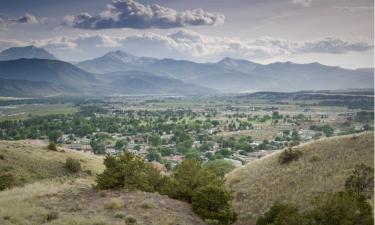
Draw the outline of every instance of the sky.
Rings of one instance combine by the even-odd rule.
[[[306,63],[317,62],[328,65],[350,68],[373,67],[374,59],[374,0],[368,0],[188,0],[34,0],[0,0],[0,51],[10,47],[32,45],[44,48],[62,60],[73,62],[99,57],[110,51],[122,50],[128,53],[140,56],[181,59],[199,62],[214,62],[226,57],[245,59],[264,64],[280,61],[291,61],[297,63]]]

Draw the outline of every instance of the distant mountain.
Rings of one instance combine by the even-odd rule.
[[[33,58],[42,59],[57,60],[57,58],[47,51],[41,48],[38,48],[34,46],[27,46],[25,47],[15,47],[9,48],[1,52],[0,53],[0,61],[11,60],[26,58],[30,59]]]
[[[16,59],[18,60],[0,61],[0,78],[14,80],[19,80],[24,84],[26,83],[23,81],[44,82],[54,86],[65,87],[61,90],[69,90],[69,94],[76,93],[88,93],[94,89],[98,84],[96,79],[93,75],[70,64],[62,61],[41,59]]]
[[[0,78],[0,96],[23,97],[39,97],[59,95],[64,94],[71,93],[75,91],[66,87],[60,86],[56,84],[46,82],[38,81],[15,80],[11,79],[4,79]]]
[[[142,57],[138,57],[118,51],[109,53],[102,57],[77,64],[80,67],[94,73],[103,73],[134,70],[149,72],[159,76],[182,80],[182,81],[202,86],[224,92],[245,92],[268,91],[288,91],[311,90],[327,90],[357,88],[373,88],[374,73],[367,69],[352,70],[336,67],[326,66],[318,63],[304,64],[298,64],[289,62],[281,63],[279,62],[266,65],[259,64],[244,60],[230,58],[226,58],[216,63],[197,63],[185,60],[165,59],[159,59]]]
[[[192,84],[187,83],[173,78],[161,77],[145,71],[131,71],[119,72],[102,75],[95,75],[81,69],[71,64],[57,60],[35,59],[16,59],[18,60],[0,61],[0,96],[15,96],[20,97],[59,95],[91,95],[152,94],[163,94],[186,95],[214,93],[214,91],[207,88]]]
[[[114,52],[110,52],[101,57],[94,59],[81,62],[77,64],[77,66],[87,71],[94,73],[99,73],[101,74],[113,72],[129,70],[133,70],[144,65],[152,62],[156,60],[156,59],[144,57],[137,57],[133,55],[126,53],[122,51],[116,51]]]
[[[125,71],[121,72],[116,72],[103,75],[97,75],[98,79],[102,81],[102,83],[107,83],[107,86],[111,88],[111,92],[114,94],[162,94],[187,95],[204,94],[215,93],[215,91],[207,88],[192,84],[189,84],[176,79],[158,76],[148,72],[140,71]]]

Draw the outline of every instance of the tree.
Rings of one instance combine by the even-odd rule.
[[[222,159],[218,159],[216,160],[210,161],[205,164],[204,167],[215,173],[216,175],[220,177],[224,177],[226,173],[228,173],[234,169],[235,167],[235,165],[230,161]]]
[[[125,142],[127,141],[121,140],[117,140],[115,144],[115,149],[118,150],[122,150],[127,143]]]
[[[275,203],[265,214],[257,219],[256,225],[303,225],[307,222],[305,218],[299,212],[298,208],[294,205],[288,204]]]
[[[191,203],[191,200],[194,190],[209,184],[221,186],[224,182],[211,171],[207,169],[204,169],[199,161],[195,159],[186,159],[179,165],[176,170],[171,183],[172,187],[168,190],[170,197],[182,200]]]
[[[373,225],[373,220],[372,207],[363,197],[359,198],[351,193],[345,192],[338,192],[336,193],[330,193],[322,196],[316,199],[314,203],[315,207],[313,210],[307,213],[307,218],[312,222],[309,224],[320,225]]]
[[[118,156],[106,156],[104,163],[106,168],[103,173],[98,175],[97,180],[97,184],[98,188],[103,189],[129,188],[133,188],[151,192],[159,190],[162,183],[162,178],[160,173],[150,164],[144,161],[145,160],[141,157],[128,152],[127,152],[123,154]]]
[[[146,157],[149,162],[155,161],[159,162],[161,161],[161,157],[159,152],[154,149],[149,149],[149,151]]]
[[[345,184],[345,188],[348,192],[352,192],[358,196],[363,196],[368,199],[372,197],[374,190],[374,169],[370,167],[363,164],[358,164],[355,168],[351,176],[346,180]]]
[[[198,215],[204,219],[208,219],[216,221],[220,224],[231,224],[235,222],[237,217],[235,213],[232,209],[230,203],[232,196],[230,192],[223,187],[219,186],[212,185],[208,185],[200,188],[194,191],[192,198],[192,207],[194,212]]]

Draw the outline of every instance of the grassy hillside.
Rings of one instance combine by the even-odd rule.
[[[194,214],[189,204],[157,194],[125,190],[117,190],[99,191],[94,189],[96,173],[100,173],[104,168],[101,157],[86,155],[71,151],[50,151],[36,143],[0,141],[0,171],[5,171],[14,175],[21,186],[5,190],[0,192],[0,225],[38,225],[43,224],[66,225],[115,225],[119,224],[156,225],[199,225],[204,224],[200,218]],[[64,163],[67,157],[79,159],[84,170],[92,171],[91,175],[83,172],[79,175],[71,176],[64,167]]]
[[[26,144],[21,142],[1,141],[0,144],[0,174],[3,173],[12,174],[16,180],[16,185],[21,185],[34,182],[39,180],[67,176],[69,173],[64,166],[66,158],[70,157],[78,159],[81,163],[83,171],[89,170],[94,174],[99,173],[104,169],[104,165],[102,163],[102,157],[91,155],[84,155],[77,152],[60,150],[56,151],[47,150],[47,148],[41,146]]]
[[[290,202],[298,205],[303,209],[309,208],[312,199],[321,193],[342,190],[346,179],[351,173],[355,165],[362,163],[373,167],[374,161],[373,155],[374,147],[374,133],[359,134],[361,135],[336,137],[318,141],[297,147],[302,151],[302,157],[297,161],[282,165],[278,161],[279,152],[249,164],[233,171],[227,177],[227,184],[234,192],[234,207],[239,217],[237,224],[254,224],[259,215],[267,211],[272,204],[277,201],[282,202]]]

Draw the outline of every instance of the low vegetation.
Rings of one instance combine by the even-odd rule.
[[[98,175],[97,182],[97,187],[101,189],[117,189],[121,188],[134,189],[150,192],[158,192],[169,196],[169,197],[184,201],[192,204],[194,212],[202,218],[214,221],[219,224],[232,224],[236,219],[236,215],[232,210],[230,202],[232,198],[231,192],[224,187],[224,180],[209,169],[203,167],[199,161],[192,159],[184,160],[177,168],[174,174],[170,177],[163,176],[154,168],[141,157],[130,153],[125,153],[118,156],[107,156],[104,161],[106,168],[103,173]]]
[[[286,164],[280,164],[279,159],[281,152],[265,157],[233,171],[226,175],[227,180],[226,184],[234,193],[233,205],[238,217],[236,224],[240,225],[245,224],[255,224],[258,217],[264,214],[275,202],[291,204],[297,207],[302,211],[308,210],[312,210],[314,207],[311,201],[323,193],[331,193],[344,191],[346,181],[351,175],[356,166],[361,163],[367,166],[373,167],[374,163],[373,153],[374,145],[373,133],[366,133],[358,135],[342,136],[316,141],[312,143],[294,147],[302,152],[300,159]],[[310,160],[313,158],[318,160]]]
[[[302,212],[299,211],[298,207],[291,204],[282,204],[277,202],[262,216],[257,219],[256,225],[282,225],[286,224],[291,225],[324,225],[330,224],[366,225],[374,224],[372,207],[368,201],[373,196],[368,194],[374,192],[374,169],[361,163],[355,169],[350,177],[346,180],[345,184],[346,190],[344,191],[332,193],[325,193],[313,200],[313,209]]]
[[[51,179],[59,177],[63,178],[64,177],[71,174],[81,167],[83,171],[91,171],[93,175],[103,172],[104,167],[102,164],[102,157],[91,155],[83,155],[79,153],[71,151],[51,151],[42,146],[19,141],[15,142],[7,141],[0,141],[0,155],[3,155],[4,159],[0,160],[0,179],[5,180],[1,183],[2,189],[14,186],[20,186],[45,179]],[[77,174],[78,176],[85,175],[88,173]]]

